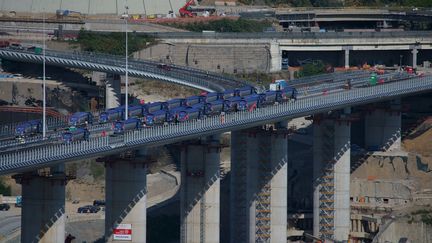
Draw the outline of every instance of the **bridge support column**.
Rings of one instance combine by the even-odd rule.
[[[270,44],[269,52],[270,56],[270,72],[276,72],[281,71],[282,59],[282,52],[281,52],[279,43],[275,41],[272,41]]]
[[[400,100],[395,100],[390,103],[386,108],[382,109],[376,109],[369,111],[365,118],[365,148],[369,150],[384,150],[382,151],[400,150],[401,146],[401,121]]]
[[[22,185],[22,206],[21,229],[21,242],[38,242],[42,243],[63,242],[65,241],[65,187],[68,178],[64,173],[64,165],[60,165],[52,168],[49,172],[43,173],[36,172],[27,174],[14,175],[15,180]]]
[[[138,161],[137,159],[133,161],[110,161],[105,163],[106,171],[106,200],[105,223],[105,237],[108,242],[114,242],[113,230],[121,224],[125,224],[123,226],[131,227],[132,232],[131,237],[133,242],[142,243],[146,243],[146,192],[147,194],[146,179],[147,171],[145,161]]]
[[[412,61],[411,65],[413,68],[417,68],[417,56],[418,52],[417,48],[413,48],[411,51],[412,55],[411,59]]]
[[[219,243],[220,211],[220,149],[219,136],[212,136],[195,143],[189,143],[182,149],[181,158],[181,176],[182,186],[181,184],[180,210],[181,238],[180,242],[185,243]]]
[[[287,131],[285,127],[280,127],[276,129],[268,129],[258,128],[232,132],[231,147],[231,168],[230,235],[230,242],[281,242],[287,238],[287,178],[288,174],[287,155]]]
[[[350,65],[350,50],[354,49],[353,48],[352,46],[343,46],[342,49],[344,52],[344,58],[343,60],[345,69],[349,69]]]
[[[339,118],[335,119],[323,119],[318,124],[314,124],[313,166],[314,186],[313,219],[313,232],[315,236],[319,236],[326,239],[333,239],[338,241],[347,241],[350,229],[350,196],[349,192],[350,188],[350,123]]]
[[[121,95],[121,80],[119,75],[115,74],[111,74],[107,73],[106,76],[106,94],[105,92],[106,109],[113,108],[120,106],[121,102],[120,103]]]
[[[349,69],[350,66],[349,51],[350,53],[349,49],[345,49],[344,52],[344,57],[345,57],[344,59],[344,63],[345,69]]]

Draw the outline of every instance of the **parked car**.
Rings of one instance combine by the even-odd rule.
[[[85,205],[87,206],[79,207],[77,211],[79,213],[96,213],[100,211],[100,208],[97,206],[89,205]]]
[[[1,203],[0,206],[0,210],[3,211],[8,211],[10,209],[10,205],[6,203]]]
[[[96,206],[100,207],[101,206],[105,206],[105,201],[103,200],[94,200],[93,205]]]

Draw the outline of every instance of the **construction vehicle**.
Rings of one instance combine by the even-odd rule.
[[[75,19],[82,20],[83,17],[81,13],[76,11],[66,10],[62,10],[60,9],[56,11],[56,15],[57,19]]]
[[[181,17],[194,17],[200,15],[207,17],[214,14],[216,11],[215,7],[211,6],[197,6],[197,3],[196,5],[195,0],[189,0],[184,6],[179,9],[179,13]]]

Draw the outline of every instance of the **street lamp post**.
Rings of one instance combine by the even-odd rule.
[[[125,18],[125,120],[129,119],[128,118],[128,6],[125,6],[126,13],[121,16]]]
[[[46,47],[45,46],[45,11],[44,9],[43,18],[43,119],[42,123],[43,129],[43,139],[46,139],[46,74],[45,63],[46,65],[45,51]]]

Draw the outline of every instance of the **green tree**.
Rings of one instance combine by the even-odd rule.
[[[81,29],[78,36],[77,41],[81,46],[84,51],[112,54],[115,55],[121,55],[125,53],[125,33],[116,33],[102,34],[88,31]],[[128,33],[128,53],[131,53],[147,47],[147,43],[151,44],[155,42],[154,38],[148,36],[142,35],[139,36],[133,33]]]
[[[4,183],[4,178],[2,177],[0,177],[0,194],[4,195],[5,196],[11,196],[11,187],[10,185],[6,185],[5,181]]]
[[[202,32],[204,30],[209,30],[219,32],[262,32],[264,28],[270,27],[272,22],[266,21],[261,21],[249,20],[241,18],[234,20],[228,19],[224,19],[207,22],[198,22],[186,24],[185,25],[181,24],[169,24],[174,27],[186,29],[190,31],[198,32]]]
[[[301,67],[299,74],[298,72],[298,77],[302,77],[311,76],[323,73],[325,72],[325,67],[324,63],[320,60],[317,61],[312,63],[305,64],[305,65]]]

